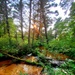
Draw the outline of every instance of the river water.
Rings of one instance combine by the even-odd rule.
[[[6,61],[1,61],[0,64],[0,75],[21,75],[26,74],[31,75],[41,75],[42,67],[35,66],[29,65],[28,65],[23,62],[16,64],[17,63],[12,63],[12,61],[10,60],[4,60]],[[24,74],[22,74],[22,73],[23,73]]]
[[[26,64],[23,62],[17,63],[13,63],[12,60],[3,60],[5,61],[0,61],[0,75],[21,75],[26,74],[31,75],[44,75],[42,74],[41,73],[43,69],[42,67],[30,65]],[[46,56],[51,58],[54,59],[59,60],[59,59],[64,61],[64,59],[65,61],[68,57],[62,54],[54,54],[47,52],[45,53],[47,53]],[[33,62],[37,62],[37,59],[33,56],[27,56],[29,57],[24,58]],[[24,74],[22,74],[22,73],[23,73]]]

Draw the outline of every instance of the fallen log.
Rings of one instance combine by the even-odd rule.
[[[30,60],[23,59],[19,57],[14,56],[10,54],[9,54],[6,52],[2,50],[0,50],[0,52],[8,56],[9,57],[13,58],[17,60],[25,62],[26,64],[39,66],[44,67],[44,64],[42,63],[34,62],[28,61]]]

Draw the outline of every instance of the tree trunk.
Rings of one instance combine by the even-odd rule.
[[[43,14],[43,18],[44,20],[43,21],[45,29],[45,35],[47,44],[48,44],[48,40],[47,31],[47,26],[45,21],[46,21],[44,16],[44,12]]]
[[[35,16],[34,13],[35,15],[34,10],[35,12],[34,7],[35,9],[34,1],[33,2],[33,24],[35,24]],[[33,29],[32,40],[32,47],[34,43],[34,38],[35,32],[33,27]]]
[[[7,5],[7,1],[5,0],[5,17],[7,28],[6,26],[7,30],[7,31],[9,39],[9,43],[11,43],[10,32],[10,28],[8,20],[8,16]]]
[[[30,38],[31,26],[31,4],[32,0],[30,0],[30,8],[29,19],[29,28],[28,39],[28,45],[30,48]]]
[[[47,44],[48,44],[48,40],[47,31],[47,27],[45,18],[45,14],[43,13],[45,13],[44,9],[44,5],[42,0],[40,0],[40,5],[42,16],[44,26],[45,30],[45,35]]]
[[[24,40],[23,31],[23,18],[22,14],[23,10],[23,5],[22,0],[20,0],[20,15],[21,23],[20,21],[21,27],[21,36],[22,40]]]
[[[39,32],[41,35],[39,35],[39,37],[42,41],[42,17],[41,5],[40,6],[39,4],[40,10],[40,21],[39,28]],[[40,0],[39,3],[40,4]]]

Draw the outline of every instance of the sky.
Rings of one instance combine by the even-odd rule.
[[[59,4],[60,4],[60,1],[62,0],[55,0],[55,4],[56,3],[59,5],[57,7],[51,7],[50,10],[53,11],[57,10],[59,13],[58,17],[57,15],[56,17],[55,14],[52,14],[51,17],[54,18],[54,17],[57,18],[61,17],[63,20],[68,17],[69,17],[70,11],[68,8],[66,15],[64,12],[66,11],[62,9]],[[47,29],[54,28],[54,25],[56,21],[52,22],[54,23]]]
[[[55,0],[55,4],[56,3],[59,5],[56,7],[52,7],[51,10],[53,11],[58,10],[59,14],[60,15],[56,16],[57,18],[60,17],[63,19],[67,18],[65,17],[69,17],[69,15],[70,11],[68,10],[65,16],[65,12],[64,14],[65,10],[64,10],[59,6],[60,0]],[[53,14],[52,16],[54,16]]]
[[[69,9],[71,8],[69,7],[66,14],[64,12],[66,11],[62,9],[59,5],[60,1],[62,0],[55,0],[55,4],[56,2],[58,5],[55,9],[57,9],[59,13],[59,16],[57,17],[62,17],[62,19],[66,19],[64,18],[69,17],[70,11]],[[75,2],[75,0],[68,0],[71,2]],[[69,6],[72,4],[68,3]]]
[[[53,11],[58,10],[59,14],[60,15],[56,16],[53,14],[52,15],[50,14],[52,18],[56,17],[57,18],[61,17],[62,19],[66,19],[65,18],[70,16],[68,16],[70,12],[69,9],[66,14],[66,16],[64,12],[66,11],[62,9],[59,5],[60,1],[62,0],[55,0],[55,4],[56,2],[58,5],[57,7],[52,7],[49,9]],[[55,26],[53,25],[55,22],[49,27],[53,28]],[[28,14],[28,13],[27,12],[27,14]],[[18,24],[18,23],[17,22],[17,24]]]

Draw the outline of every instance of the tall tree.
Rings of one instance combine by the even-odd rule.
[[[48,14],[52,13],[50,14],[54,13],[58,13],[56,12],[50,12],[50,7],[53,6],[57,6],[57,4],[53,3],[51,5],[49,0],[38,0],[34,3],[36,3],[35,10],[34,8],[35,14],[34,13],[35,19],[35,23],[37,26],[35,27],[39,27],[39,37],[42,33],[46,33],[45,34],[47,44],[48,42],[48,37],[47,32],[48,24],[49,26],[52,22],[51,18],[50,20],[50,15]],[[43,32],[43,28],[44,28],[44,32]],[[34,1],[35,0],[33,0],[33,1]],[[55,0],[53,0],[53,1],[54,1]]]
[[[71,18],[75,18],[75,2],[73,2],[71,7],[70,10],[70,16]]]
[[[34,9],[35,7],[34,0],[33,1],[33,24],[35,24],[35,13]],[[34,39],[34,34],[35,36],[34,27],[33,29],[32,40],[32,45],[33,47]]]
[[[32,0],[30,0],[30,4],[29,5],[30,9],[29,18],[29,28],[28,39],[28,44],[30,48],[31,43],[30,42],[30,38],[31,26],[31,12]]]
[[[6,27],[9,39],[9,43],[11,44],[11,40],[10,33],[10,26],[8,20],[8,9],[7,2],[9,1],[5,0],[4,0],[5,8],[5,15]]]
[[[71,7],[70,10],[70,20],[69,27],[71,28],[71,32],[73,32],[73,36],[75,37],[75,2],[73,2]]]
[[[45,35],[47,44],[48,44],[48,40],[47,31],[47,27],[45,18],[45,14],[44,5],[44,1],[42,0],[40,0],[40,5],[42,16],[44,26],[45,30]],[[40,18],[41,18],[41,17],[40,16]]]
[[[22,14],[23,10],[23,5],[22,0],[20,0],[20,16],[21,22],[20,20],[21,28],[21,36],[22,40],[24,40],[23,31],[23,18]]]
[[[0,0],[0,23],[4,24],[2,25],[2,29],[5,29],[1,31],[5,32],[3,33],[5,34],[6,33],[6,29],[5,18],[5,2],[2,0]]]
[[[10,7],[11,3],[9,0],[0,0],[0,13],[2,15],[2,30],[4,32],[4,36],[7,32],[8,36],[10,38],[10,35],[11,35],[11,30],[12,28],[11,28],[13,25],[12,23],[13,23],[13,19],[12,18],[10,18],[10,15],[11,15],[11,10],[10,9],[13,7]],[[11,22],[12,22],[12,23]],[[11,24],[10,23],[11,23]],[[3,30],[4,30],[4,31]]]
[[[26,3],[23,0],[15,0],[15,1],[14,0],[12,1],[12,6],[15,9],[11,11],[13,12],[13,18],[14,18],[14,20],[16,20],[18,22],[18,24],[16,24],[16,27],[18,27],[19,30],[16,31],[20,32],[20,35],[23,41],[24,40],[24,32],[23,29],[24,29],[24,24],[23,23],[24,23],[24,19],[25,17],[24,17],[25,15],[24,15],[25,10],[24,9],[26,8],[24,7],[24,3]],[[24,9],[23,8],[24,8]],[[24,10],[24,11],[23,10]]]

